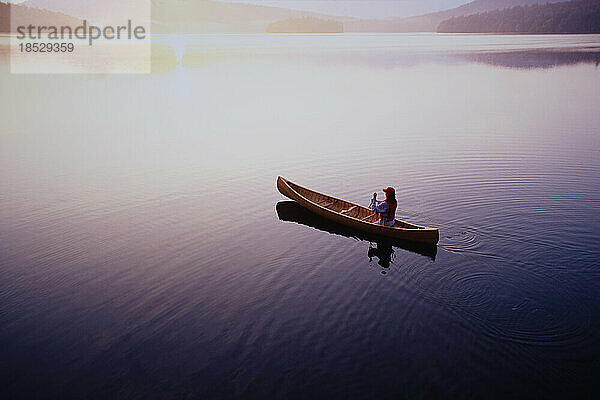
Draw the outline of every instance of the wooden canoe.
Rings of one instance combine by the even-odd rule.
[[[405,240],[435,244],[439,241],[439,233],[438,229],[411,224],[397,219],[393,227],[386,227],[378,224],[378,216],[368,208],[305,188],[279,176],[277,180],[277,187],[280,193],[293,200],[314,213],[354,229],[377,235],[400,240]]]
[[[376,235],[363,231],[349,228],[349,227],[325,218],[310,211],[296,202],[289,200],[284,200],[276,203],[276,212],[280,221],[292,222],[333,234],[365,241],[372,243],[376,243],[379,249],[390,247],[397,248],[425,256],[435,261],[437,253],[437,244],[402,240]]]

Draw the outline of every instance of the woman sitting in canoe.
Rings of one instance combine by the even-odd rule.
[[[392,186],[382,190],[386,193],[386,201],[378,201],[376,198],[378,193],[374,193],[372,198],[370,207],[374,212],[378,213],[379,219],[379,224],[385,226],[394,226],[395,222],[395,213],[397,206],[397,201],[395,195],[395,190]]]

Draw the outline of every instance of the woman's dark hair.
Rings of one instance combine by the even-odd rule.
[[[396,196],[395,198],[395,193],[391,194],[390,195],[387,191],[386,194],[386,201],[387,201],[393,204],[397,203]]]

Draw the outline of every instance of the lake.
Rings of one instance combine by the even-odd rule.
[[[152,75],[11,75],[7,46],[0,49],[0,364],[3,398],[353,398],[565,398],[597,394],[600,365],[600,35],[528,36],[405,34],[347,35],[212,35],[155,37]],[[440,229],[440,242],[433,252],[363,240],[305,212],[276,192],[278,174],[310,188],[368,206],[372,192],[394,185],[399,200],[397,218]]]

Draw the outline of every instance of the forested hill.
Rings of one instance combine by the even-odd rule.
[[[344,30],[348,32],[434,32],[441,22],[452,17],[461,16],[490,11],[505,9],[520,5],[520,6],[536,4],[556,3],[564,0],[475,0],[455,8],[426,14],[418,16],[399,18],[389,18],[382,20],[351,20],[344,23]]]
[[[518,6],[503,10],[450,18],[441,22],[436,31],[444,33],[600,33],[600,0],[574,0],[566,2],[540,5]]]

